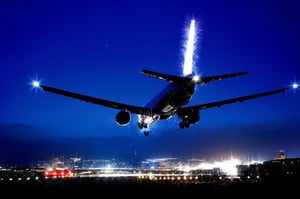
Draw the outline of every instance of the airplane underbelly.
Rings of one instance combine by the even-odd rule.
[[[189,101],[191,97],[192,96],[181,96],[179,97],[174,97],[169,101],[170,105],[171,105],[175,107],[180,107],[187,104]]]
[[[173,106],[174,107],[180,107],[187,104],[191,98],[193,94],[193,89],[186,89],[176,92],[171,96],[170,95],[169,101],[169,105]]]
[[[163,113],[167,113],[172,111],[172,110],[175,108],[170,105],[166,105],[162,110]]]

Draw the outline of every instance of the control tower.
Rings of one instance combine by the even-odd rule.
[[[275,160],[284,160],[285,159],[285,155],[284,150],[280,150],[280,152],[275,158]]]

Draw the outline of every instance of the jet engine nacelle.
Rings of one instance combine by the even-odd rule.
[[[200,116],[199,111],[192,111],[191,113],[186,116],[186,118],[185,118],[189,125],[194,125],[199,122],[200,118]]]
[[[116,115],[115,119],[117,124],[121,126],[125,126],[129,124],[131,117],[129,112],[127,111],[121,111]]]
[[[187,128],[191,126],[192,125],[194,125],[199,122],[200,118],[200,114],[198,110],[192,110],[192,111],[184,113],[183,115],[180,115],[180,118],[183,120],[179,123],[179,127],[181,128],[185,128],[183,127]]]

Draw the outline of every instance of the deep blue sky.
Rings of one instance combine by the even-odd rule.
[[[53,156],[79,156],[83,158],[116,158],[130,161],[136,155],[139,159],[169,156],[183,158],[203,158],[207,159],[223,157],[234,154],[244,157],[271,159],[275,157],[280,149],[285,149],[287,157],[300,157],[300,94],[292,91],[236,104],[204,110],[200,114],[202,119],[196,126],[182,130],[178,128],[178,120],[174,118],[154,125],[149,136],[145,137],[139,130],[136,123],[137,117],[133,114],[131,124],[126,127],[119,126],[113,121],[118,110],[108,108],[45,92],[32,90],[30,83],[31,79],[40,78],[43,84],[120,102],[143,106],[168,83],[140,74],[143,68],[171,74],[180,75],[183,59],[182,50],[185,30],[191,18],[195,18],[201,29],[197,47],[197,71],[203,75],[214,75],[233,72],[250,71],[249,75],[225,80],[198,87],[190,104],[197,104],[255,93],[289,86],[292,82],[300,79],[299,39],[300,31],[300,2],[296,0],[280,1],[267,0],[225,1],[218,0],[206,1],[193,0],[170,1],[10,1],[0,2],[0,68],[1,72],[0,85],[0,164],[28,164],[32,161],[46,159]]]

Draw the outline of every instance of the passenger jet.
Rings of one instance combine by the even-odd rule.
[[[143,130],[145,136],[149,136],[149,127],[156,122],[160,120],[166,120],[174,116],[180,118],[179,126],[181,129],[189,127],[198,123],[200,119],[200,110],[216,107],[220,107],[227,104],[246,101],[247,100],[284,92],[288,90],[288,88],[283,88],[244,96],[207,103],[191,106],[186,106],[193,96],[196,86],[199,85],[209,83],[216,81],[248,74],[248,72],[240,72],[211,76],[207,76],[199,77],[198,75],[192,74],[184,76],[180,76],[161,73],[143,69],[142,73],[149,76],[170,82],[160,93],[144,106],[139,106],[121,103],[115,101],[111,101],[82,94],[56,88],[40,84],[37,80],[33,82],[33,86],[39,88],[45,91],[54,93],[103,106],[120,110],[115,117],[116,123],[122,126],[125,126],[129,124],[131,119],[131,114],[137,114],[139,119],[138,122],[138,127]]]

